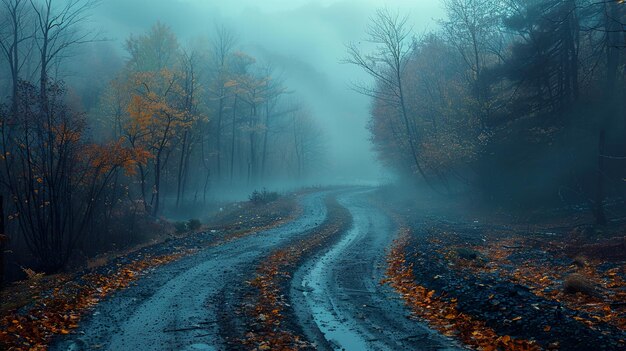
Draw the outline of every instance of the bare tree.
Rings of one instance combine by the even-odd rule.
[[[374,85],[356,85],[354,89],[365,95],[384,101],[397,109],[402,117],[405,133],[405,138],[408,144],[413,162],[416,169],[426,182],[430,182],[419,160],[417,145],[418,141],[417,131],[412,120],[408,114],[405,95],[403,74],[405,70],[408,56],[412,49],[410,36],[411,30],[408,24],[408,15],[401,16],[398,12],[393,13],[386,9],[379,9],[371,20],[367,30],[368,37],[366,41],[374,45],[373,53],[364,53],[358,45],[353,43],[348,45],[348,57],[344,62],[356,65],[361,68],[376,81]]]
[[[272,77],[268,75],[269,71],[262,71],[253,73],[246,75],[239,80],[239,97],[249,108],[245,129],[247,133],[249,150],[248,161],[247,181],[250,184],[258,180],[259,170],[259,157],[258,136],[264,127],[260,122],[261,108],[265,104],[271,99],[279,95],[277,85],[273,83]]]
[[[11,106],[11,110],[14,114],[19,103],[17,100],[18,94],[17,94],[20,77],[20,73],[27,55],[22,55],[22,45],[33,37],[33,29],[29,27],[30,21],[28,20],[30,7],[27,0],[0,0],[0,8],[4,13],[4,17],[0,17],[0,50],[5,57],[8,63],[11,76],[12,97]]]
[[[0,123],[0,151],[4,156],[1,163],[2,173],[0,184],[12,200],[10,205],[18,223],[21,235],[31,252],[36,256],[41,268],[48,272],[55,272],[64,266],[76,248],[85,237],[111,180],[122,165],[127,162],[129,154],[121,148],[90,144],[84,139],[85,121],[84,115],[73,111],[63,103],[65,90],[58,82],[47,85],[48,102],[41,102],[38,88],[21,80],[18,90],[20,97],[19,114]],[[47,104],[46,120],[42,120],[40,110]],[[53,145],[48,145],[50,139]]]
[[[216,121],[216,133],[215,137],[217,164],[217,177],[221,180],[222,156],[222,142],[221,138],[226,100],[232,92],[226,87],[227,83],[230,78],[229,65],[230,56],[237,42],[237,39],[234,33],[225,27],[222,26],[217,29],[215,37],[212,44],[215,64],[215,74],[213,87],[210,91],[214,99],[218,101]]]
[[[477,114],[482,128],[486,129],[486,120],[489,114],[488,97],[485,86],[484,73],[488,63],[488,57],[491,52],[493,42],[496,37],[494,33],[498,33],[497,27],[500,20],[499,2],[495,0],[444,0],[443,2],[448,18],[441,23],[450,43],[457,49],[471,73],[469,78],[477,108]]]
[[[291,132],[293,140],[294,165],[297,179],[302,179],[304,174],[309,174],[315,164],[321,162],[321,157],[324,153],[324,135],[322,130],[315,122],[309,113],[305,110],[300,109],[290,113],[291,117]]]
[[[180,207],[180,202],[184,198],[190,159],[192,155],[199,133],[195,132],[200,117],[198,111],[198,98],[200,87],[198,77],[199,73],[197,67],[199,62],[202,58],[198,52],[193,50],[189,52],[183,51],[181,59],[182,91],[181,101],[183,113],[183,134],[181,139],[180,154],[180,158],[177,173],[177,188],[176,207]]]
[[[285,89],[283,79],[279,76],[278,78],[274,78],[274,68],[271,64],[267,64],[264,69],[265,71],[264,75],[273,78],[269,81],[268,92],[267,90],[264,109],[263,136],[261,155],[261,177],[265,176],[268,159],[269,148],[268,147],[268,141],[272,123],[274,118],[277,118],[289,112],[290,111],[275,111],[281,97],[289,92]]]
[[[69,0],[62,2],[62,6],[57,6],[57,0],[29,0],[35,15],[35,20],[37,28],[35,35],[40,62],[39,67],[40,93],[43,101],[45,102],[48,81],[50,77],[50,70],[53,63],[63,59],[69,54],[68,50],[77,45],[95,41],[98,35],[93,32],[80,27],[89,19],[91,10],[100,4],[101,0]]]

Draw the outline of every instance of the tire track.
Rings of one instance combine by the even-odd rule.
[[[324,205],[325,192],[319,192],[300,198],[303,212],[301,216],[281,226],[214,247],[208,248],[198,253],[154,270],[137,281],[135,285],[115,295],[100,304],[78,329],[75,337],[63,340],[54,346],[52,350],[90,350],[94,349],[119,350],[223,350],[226,342],[220,338],[217,318],[225,307],[220,302],[220,292],[241,280],[245,272],[252,271],[260,259],[272,250],[318,226],[326,217],[327,211]]]
[[[327,350],[456,350],[461,349],[455,342],[435,332],[419,322],[411,319],[411,314],[403,305],[398,294],[386,286],[382,286],[380,282],[384,275],[386,264],[385,248],[390,246],[395,235],[395,229],[390,218],[366,199],[369,192],[362,192],[345,195],[339,198],[339,203],[349,209],[353,219],[353,227],[343,235],[342,239],[329,249],[305,263],[295,274],[290,292],[291,302],[295,307],[299,322],[308,338],[316,343],[318,349]]]

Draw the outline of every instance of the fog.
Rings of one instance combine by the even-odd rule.
[[[238,48],[264,62],[272,64],[285,80],[285,84],[308,104],[315,118],[321,122],[328,138],[329,162],[327,172],[329,178],[319,182],[378,181],[391,177],[377,161],[370,142],[370,135],[366,128],[369,117],[370,99],[350,89],[352,83],[370,79],[359,68],[341,62],[346,56],[346,43],[362,40],[367,23],[378,7],[388,7],[409,14],[416,33],[432,29],[443,11],[439,3],[425,0],[417,1],[400,0],[380,1],[260,1],[166,0],[107,0],[100,5],[94,13],[91,24],[107,41],[99,45],[114,47],[122,58],[125,54],[123,44],[130,34],[142,34],[158,21],[170,26],[184,44],[209,40],[218,26],[225,26],[235,32],[238,38]]]
[[[201,218],[230,200],[266,204],[295,189],[332,185],[386,185],[409,202],[450,204],[493,212],[528,212],[538,208],[588,212],[600,226],[624,211],[626,194],[626,78],[626,6],[623,1],[561,0],[315,1],[87,0],[1,0],[0,9],[0,195],[13,201],[6,206],[24,246],[31,239],[48,266],[57,269],[67,263],[78,240],[120,233],[120,240],[137,237],[134,233],[174,219]]]

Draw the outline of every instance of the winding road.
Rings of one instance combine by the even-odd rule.
[[[396,232],[391,219],[368,200],[372,189],[355,188],[341,191],[323,191],[300,196],[301,215],[289,223],[218,246],[205,249],[198,253],[151,271],[129,288],[119,292],[99,304],[74,334],[60,339],[52,346],[52,350],[227,350],[234,346],[222,338],[220,328],[230,328],[222,322],[234,309],[225,295],[234,294],[235,286],[242,285],[259,264],[271,251],[315,233],[314,229],[323,223],[328,213],[324,201],[327,196],[337,196],[339,204],[348,209],[353,218],[353,226],[331,245],[321,250],[298,268],[291,281],[290,298],[298,323],[307,338],[321,350],[450,350],[459,348],[453,342],[411,319],[399,296],[389,288],[379,284],[384,274],[386,249],[391,243]]]
[[[292,282],[291,297],[301,324],[308,338],[315,341],[319,349],[372,350],[452,350],[459,349],[448,339],[429,329],[425,326],[410,319],[410,313],[404,306],[399,295],[386,285],[381,285],[386,266],[386,254],[385,249],[391,245],[396,231],[388,216],[366,199],[368,192],[358,192],[339,197],[339,203],[350,210],[353,220],[353,227],[345,233],[340,241],[326,251],[308,261],[296,273]]]

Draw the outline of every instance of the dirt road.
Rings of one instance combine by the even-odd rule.
[[[332,192],[318,192],[302,196],[299,200],[303,209],[301,216],[284,225],[218,246],[205,249],[196,254],[151,271],[129,288],[116,294],[100,304],[72,335],[60,339],[52,346],[51,350],[226,350],[233,346],[221,338],[220,314],[235,307],[224,305],[230,300],[223,298],[237,289],[271,251],[315,233],[314,229],[323,223],[327,215],[324,200],[326,196],[338,196],[339,203],[348,209],[353,217],[353,227],[331,245],[322,249],[294,273],[289,297],[300,325],[307,339],[321,349],[370,350],[410,350],[455,349],[454,343],[411,319],[397,294],[379,283],[383,276],[385,261],[385,250],[392,242],[395,232],[391,219],[368,201],[369,191],[361,188]]]
[[[292,283],[291,294],[292,302],[296,309],[299,320],[309,339],[314,341],[320,349],[369,350],[449,350],[458,349],[450,340],[441,336],[419,323],[410,319],[410,315],[397,294],[386,285],[382,286],[379,282],[384,278],[386,249],[393,241],[396,231],[389,217],[367,199],[368,192],[358,192],[339,196],[339,203],[348,208],[353,218],[353,227],[333,246],[311,259],[298,270]]]

